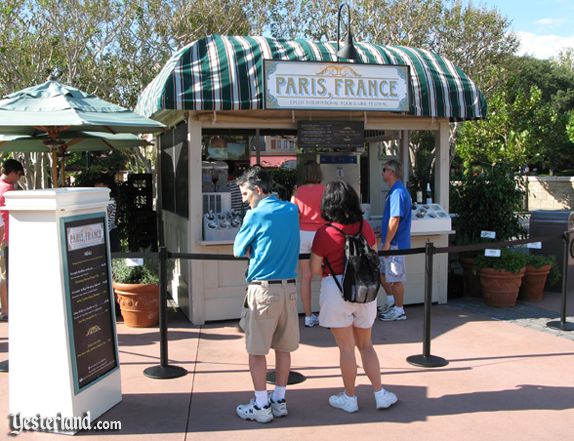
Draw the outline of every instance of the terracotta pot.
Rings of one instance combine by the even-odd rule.
[[[481,297],[481,287],[480,283],[479,278],[474,269],[475,257],[469,257],[459,256],[459,260],[461,265],[463,269],[464,285],[464,293],[469,296],[476,297]]]
[[[126,284],[113,282],[113,286],[125,325],[131,327],[149,327],[157,325],[159,316],[159,285],[155,284]]]
[[[548,275],[551,269],[551,265],[545,265],[539,268],[527,265],[524,277],[519,293],[519,298],[523,300],[537,302],[542,300],[544,295],[544,289]]]
[[[497,270],[490,268],[483,268],[478,270],[479,277],[482,290],[482,294],[486,304],[490,306],[499,307],[507,307],[514,306],[517,299],[520,286],[525,272],[525,267],[519,273],[515,273],[503,270]]]

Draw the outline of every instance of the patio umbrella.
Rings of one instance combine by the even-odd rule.
[[[62,144],[63,134],[71,132],[102,132],[111,134],[130,133],[149,133],[161,131],[165,126],[158,122],[140,115],[122,107],[103,100],[93,95],[50,79],[44,83],[10,94],[0,101],[0,134],[7,135],[27,135],[35,137],[42,136],[46,137],[45,145],[49,147],[52,155],[52,163],[56,163],[58,150]]]
[[[92,94],[88,94],[78,89],[60,83],[54,80],[49,80],[44,83],[10,94],[0,101],[0,134],[23,134],[36,135],[40,133],[47,133],[51,136],[66,131],[92,131],[113,133],[148,133],[161,131],[165,126],[157,121],[147,118],[120,106],[105,101]]]
[[[54,153],[56,157],[64,158],[67,152],[102,151],[152,145],[149,141],[140,138],[133,134],[114,134],[99,132],[62,132],[57,139],[50,138],[45,132],[36,136],[28,135],[14,134],[4,135],[0,134],[0,153],[5,152],[39,152]],[[56,161],[52,161],[52,178],[53,182],[58,182],[57,169]],[[64,165],[62,165],[62,176],[64,173]]]
[[[55,149],[57,153],[89,151],[101,151],[152,145],[149,141],[140,138],[133,134],[113,134],[101,132],[68,132],[60,134],[58,139],[52,139],[45,133],[36,136],[17,134],[0,135],[0,153],[5,152],[50,152]]]

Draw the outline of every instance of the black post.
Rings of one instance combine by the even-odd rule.
[[[177,378],[187,374],[187,370],[178,366],[173,366],[168,364],[168,349],[167,326],[167,253],[165,246],[160,246],[158,254],[159,260],[159,281],[160,289],[159,320],[160,342],[160,365],[146,368],[143,374],[150,378],[157,379],[164,379]]]
[[[571,238],[571,231],[566,231],[563,236],[564,246],[563,257],[562,280],[561,318],[560,316],[560,321],[551,321],[547,323],[547,327],[564,331],[574,331],[574,323],[566,322],[566,317],[568,285],[568,276],[569,262],[574,256],[574,243]]]
[[[407,357],[407,361],[414,366],[423,367],[440,367],[448,365],[448,361],[441,357],[430,355],[431,339],[431,318],[432,296],[432,283],[433,261],[433,257],[435,250],[433,243],[427,242],[425,246],[425,287],[424,310],[423,339],[423,355],[414,355]]]

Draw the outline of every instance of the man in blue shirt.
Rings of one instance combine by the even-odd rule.
[[[251,209],[247,211],[242,226],[235,239],[233,250],[236,257],[246,256],[250,258],[247,276],[248,286],[240,324],[245,332],[250,371],[254,385],[255,397],[247,404],[237,406],[236,413],[240,418],[265,423],[276,417],[287,416],[285,394],[291,361],[290,353],[298,348],[299,340],[299,328],[296,299],[296,287],[295,282],[299,251],[299,223],[297,206],[289,202],[282,201],[270,194],[272,181],[268,173],[258,166],[246,171],[238,180],[243,202],[248,202]],[[272,394],[266,392],[266,376],[267,372],[266,355],[272,347],[275,353],[276,387]]]
[[[410,249],[411,221],[411,214],[412,204],[411,197],[401,181],[401,164],[396,160],[391,159],[383,165],[383,179],[389,185],[390,190],[386,198],[382,226],[381,238],[383,251],[398,249]],[[405,256],[389,256],[381,258],[381,281],[387,295],[393,295],[395,306],[383,311],[378,318],[383,321],[406,320],[404,309],[404,283],[406,279],[405,262]]]

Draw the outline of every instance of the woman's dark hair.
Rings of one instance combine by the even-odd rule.
[[[363,215],[360,205],[360,201],[357,193],[351,185],[344,181],[332,181],[326,185],[323,196],[321,206],[321,216],[329,222],[336,222],[342,224],[352,224],[361,220]]]
[[[255,186],[259,186],[261,190],[264,194],[270,194],[272,190],[272,179],[270,174],[260,166],[255,166],[246,170],[237,180],[237,184],[240,186],[247,183],[249,189],[254,189]]]
[[[300,167],[297,172],[297,181],[299,185],[310,184],[316,184],[321,183],[323,177],[322,172],[320,166],[317,162],[313,160],[309,160]]]

